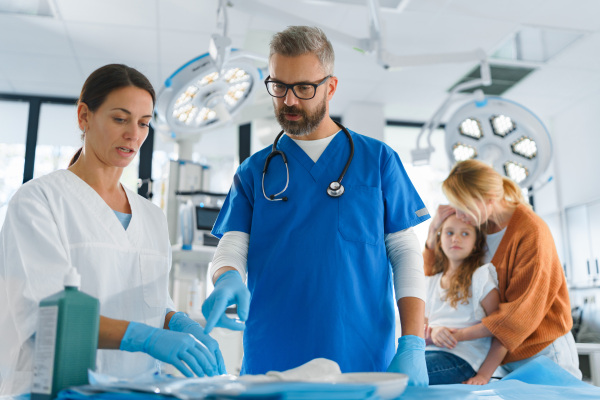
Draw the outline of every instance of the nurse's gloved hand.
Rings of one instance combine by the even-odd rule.
[[[181,312],[177,312],[171,316],[169,323],[169,330],[188,333],[193,335],[198,340],[204,344],[213,354],[216,360],[216,365],[214,367],[218,374],[227,374],[225,365],[222,354],[219,348],[218,342],[207,334],[204,331],[199,323],[189,318],[187,314]]]
[[[425,340],[417,336],[411,335],[407,335],[399,337],[397,351],[386,372],[394,372],[403,373],[409,376],[409,385],[414,386],[429,386],[429,380],[425,356]]]
[[[188,333],[179,332],[151,327],[142,323],[130,322],[120,345],[121,350],[133,352],[144,352],[159,360],[173,365],[184,375],[188,377],[210,375],[218,374],[215,367],[217,363],[215,357],[205,345]]]
[[[204,332],[209,333],[215,326],[227,328],[233,330],[243,330],[249,313],[250,293],[243,281],[238,271],[232,270],[224,273],[219,277],[215,283],[213,292],[211,294],[202,305],[202,312],[207,321]],[[239,320],[228,318],[225,313],[227,307],[234,304],[237,304],[237,312]]]

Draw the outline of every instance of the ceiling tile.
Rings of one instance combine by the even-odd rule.
[[[13,93],[15,92],[14,87],[7,79],[1,78],[0,79],[0,93]]]
[[[144,28],[136,28],[130,27],[114,26],[107,24],[90,24],[78,22],[70,22],[66,24],[68,32],[72,39],[73,45],[78,57],[85,58],[130,59],[136,59],[142,62],[157,62],[157,35],[155,30]]]
[[[82,76],[80,69],[76,60],[71,57],[66,57],[44,56],[40,55],[36,56],[23,54],[15,54],[4,59],[2,69],[5,75],[11,82],[20,81],[24,82],[27,81],[37,84],[43,83],[68,84],[76,80]]]
[[[157,0],[104,0],[100,1],[90,0],[55,0],[60,19],[70,22],[81,22],[95,24],[104,24],[117,25],[131,27],[139,27],[156,28],[158,19],[157,12]]]
[[[217,24],[216,20],[218,1],[210,0],[158,0],[158,25],[160,29],[171,30],[176,30],[186,32],[191,32],[212,33],[217,32]]]
[[[571,67],[579,69],[588,69],[598,71],[600,71],[600,32],[596,32],[596,33],[588,35],[580,39],[567,48],[554,59],[550,60],[549,64],[553,66],[567,67]]]
[[[81,88],[81,84],[76,84],[71,82],[67,83],[60,83],[53,81],[44,80],[44,81],[35,82],[28,79],[26,80],[20,80],[16,79],[10,81],[15,88],[15,93],[27,95],[40,95],[56,97],[78,98]]]
[[[38,17],[3,14],[0,13],[0,39],[0,52],[25,53],[44,55],[72,55],[72,50],[62,22],[56,20],[48,17]]]

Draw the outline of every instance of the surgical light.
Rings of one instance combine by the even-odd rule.
[[[529,175],[528,169],[521,164],[512,161],[508,161],[504,163],[504,170],[506,175],[517,183],[519,184],[525,180]]]
[[[549,135],[543,123],[529,110],[517,103],[498,97],[487,96],[482,99],[469,101],[457,109],[445,124],[445,147],[451,164],[470,158],[476,158],[492,165],[496,170],[512,179],[523,187],[532,187],[534,183],[548,167],[552,154],[552,148]],[[464,134],[462,128],[466,120],[478,121],[481,134],[475,136]]]
[[[467,145],[460,143],[456,143],[453,147],[452,154],[453,152],[453,157],[456,162],[463,161],[468,159],[472,159],[477,157],[477,152],[475,147]]]
[[[459,131],[461,135],[468,136],[473,138],[478,139],[482,137],[482,131],[480,122],[476,119],[472,118],[468,118],[461,122],[459,127]]]
[[[537,147],[535,141],[529,138],[530,137],[523,136],[516,141],[511,144],[512,151],[516,154],[525,157],[529,159],[533,159],[537,154]]]
[[[232,50],[229,56],[225,58],[222,68],[218,67],[208,53],[202,55],[192,60],[173,73],[165,82],[165,86],[159,93],[153,119],[153,126],[163,133],[168,132],[171,139],[177,140],[195,136],[204,131],[223,125],[231,119],[249,99],[262,76],[261,71],[254,67],[252,62],[242,51]]]
[[[510,133],[516,129],[515,123],[513,122],[511,118],[505,115],[493,115],[490,119],[494,134],[503,137]]]

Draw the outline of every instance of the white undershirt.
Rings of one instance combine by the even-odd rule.
[[[309,140],[304,140],[294,139],[291,135],[287,135],[316,163],[329,144],[333,139],[339,132],[339,131],[323,139]]]
[[[489,234],[486,237],[487,246],[487,250],[484,256],[484,263],[490,263],[506,231],[506,227],[497,233]]]

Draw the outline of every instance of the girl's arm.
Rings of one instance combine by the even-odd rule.
[[[497,338],[494,337],[489,351],[486,358],[475,376],[462,383],[476,385],[484,385],[488,383],[494,372],[502,362],[508,351]]]

